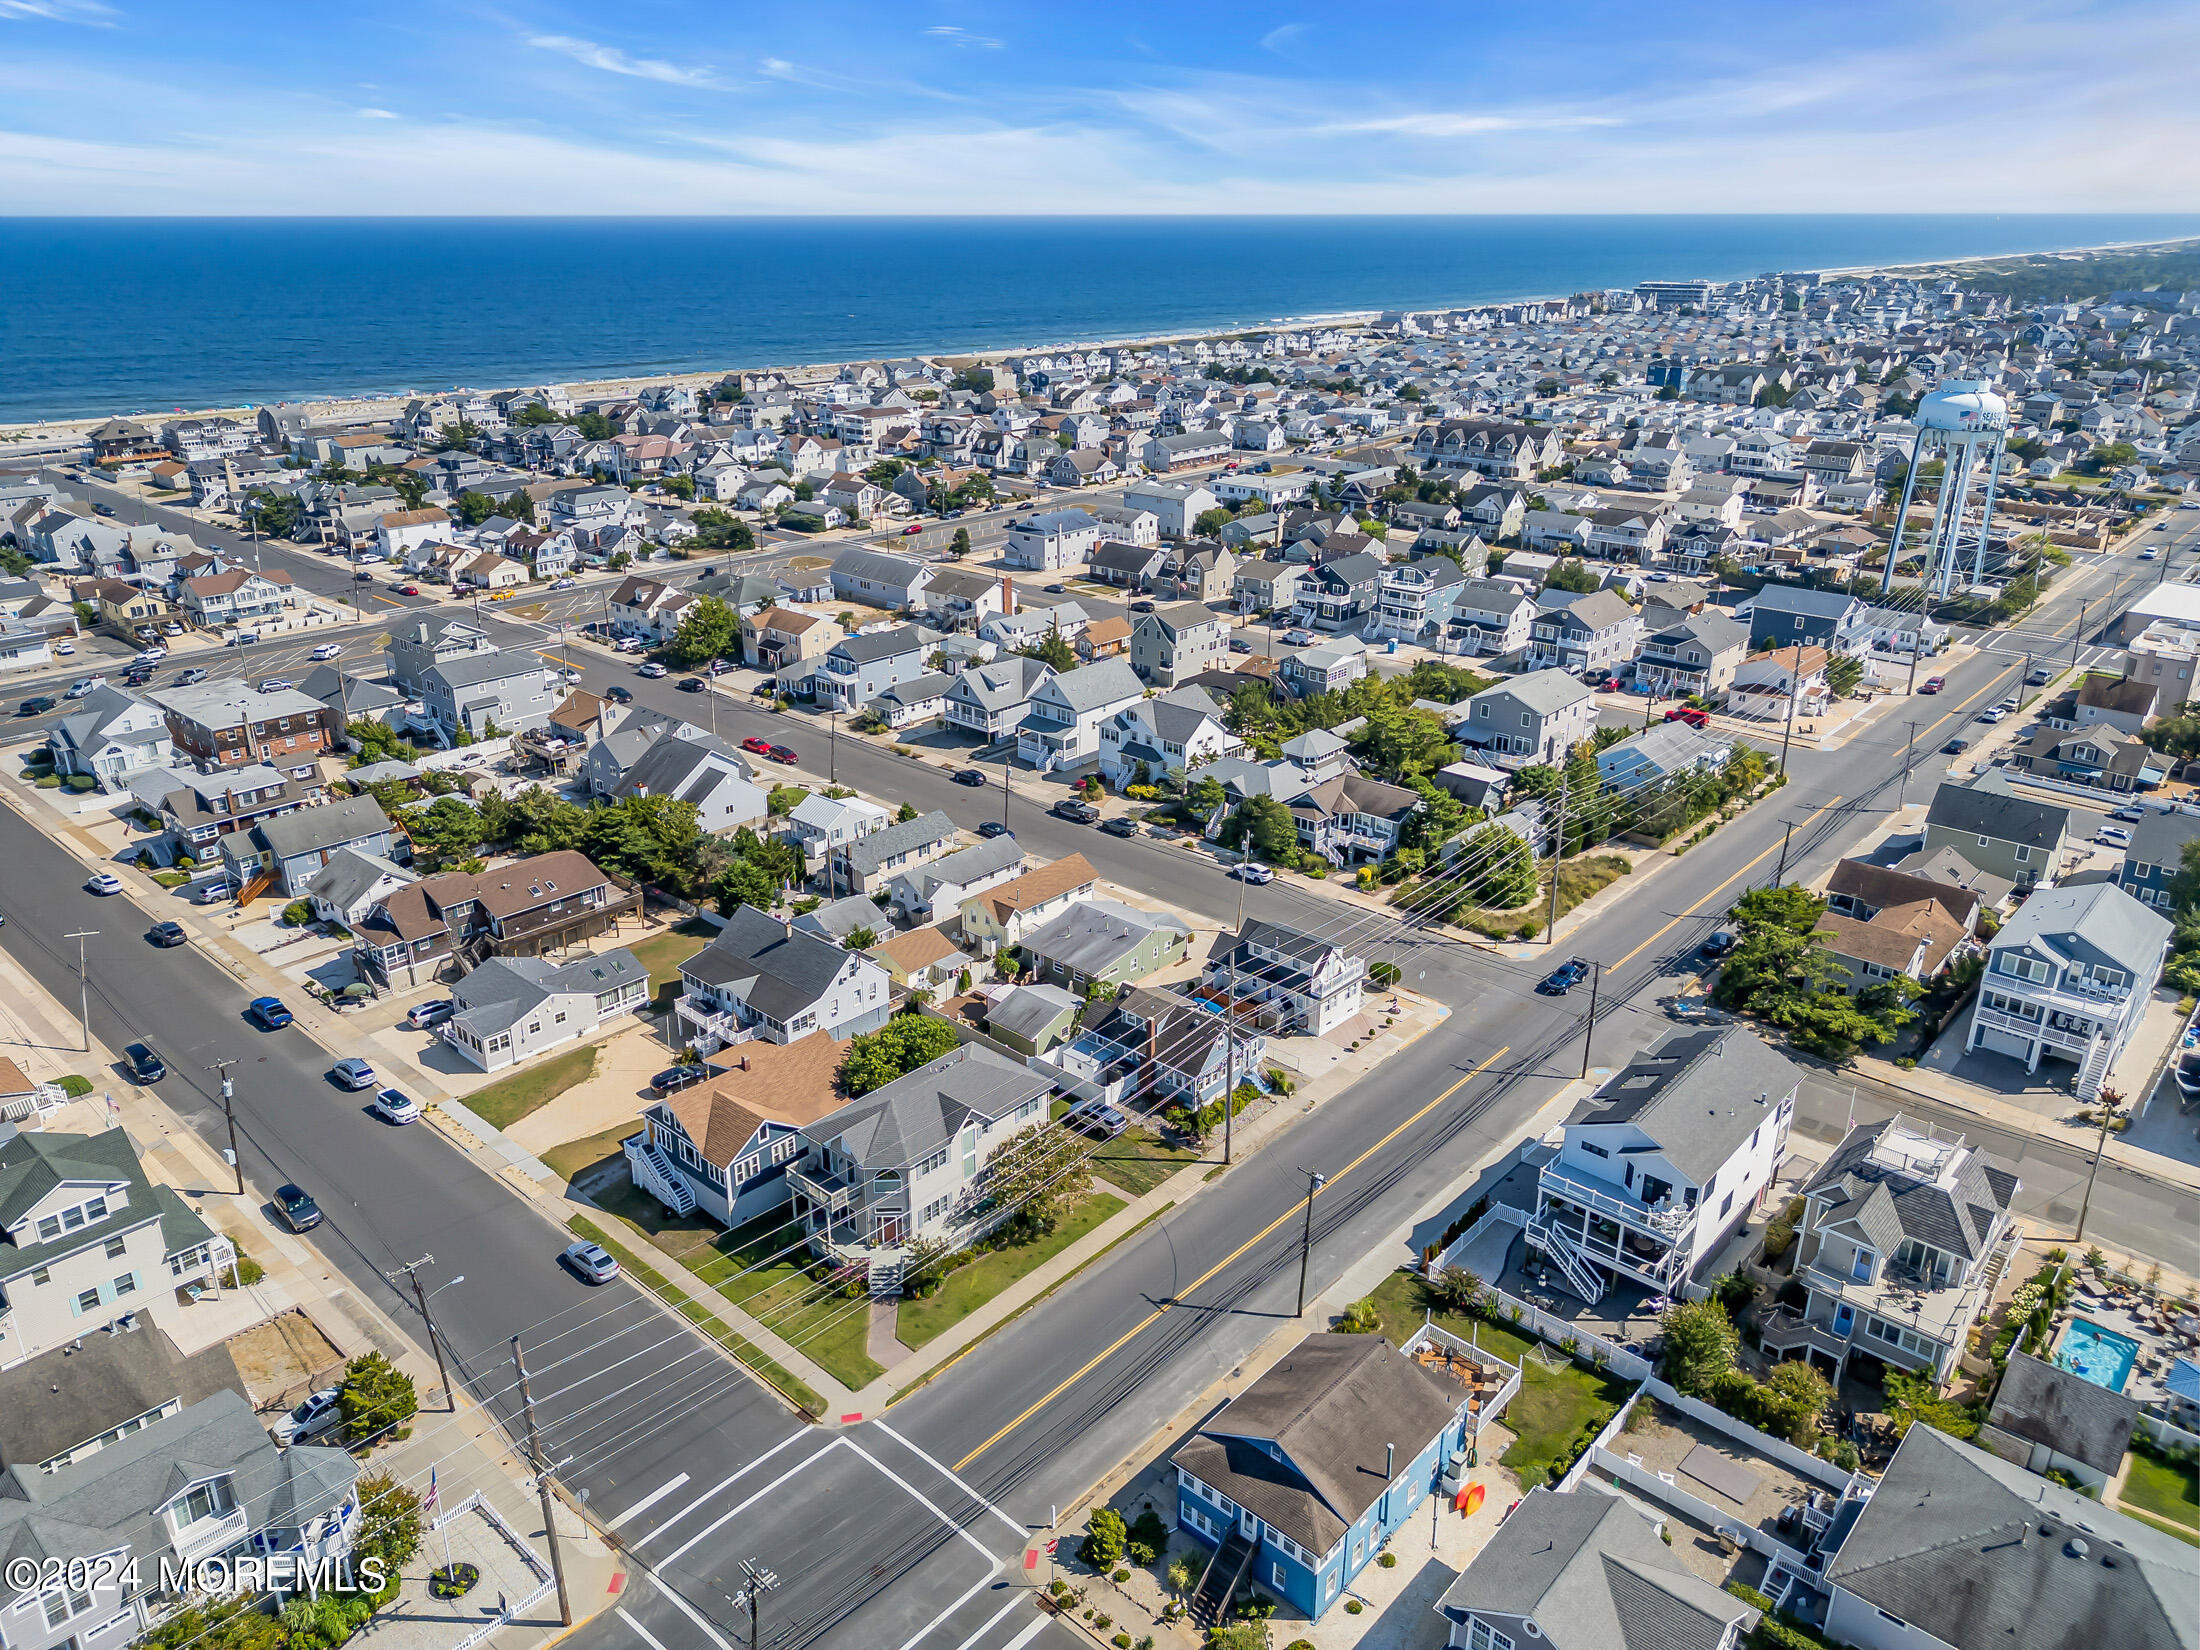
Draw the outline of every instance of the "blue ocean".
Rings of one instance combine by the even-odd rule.
[[[1878,264],[2145,240],[2200,232],[2200,215],[1033,219],[726,219],[0,220],[0,420],[145,412],[313,398],[1046,344],[1269,323],[1283,318],[1357,310],[1454,305],[1686,277],[1733,278],[1775,270]]]

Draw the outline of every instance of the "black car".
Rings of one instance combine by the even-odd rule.
[[[1537,984],[1535,989],[1540,995],[1563,996],[1590,974],[1589,964],[1581,959],[1575,958],[1566,962]]]
[[[1129,604],[1131,611],[1141,613],[1152,613],[1157,611],[1157,604],[1149,600],[1141,600]]]
[[[1942,753],[1951,755],[1960,754],[1968,749],[1968,741],[1961,738],[1954,738],[1942,747]]]
[[[1067,588],[1065,584],[1055,583],[1044,587],[1046,593],[1059,594],[1067,593]]]
[[[669,1067],[653,1076],[649,1085],[653,1093],[660,1096],[672,1093],[706,1080],[713,1075],[707,1066],[699,1063],[694,1065]]]
[[[1049,811],[1057,817],[1069,822],[1081,824],[1091,824],[1101,819],[1100,810],[1088,803],[1071,798],[1056,803]]]
[[[677,685],[680,691],[687,692],[701,692],[705,686],[704,680],[696,675],[683,678]]]
[[[955,783],[974,788],[981,788],[988,784],[988,777],[981,771],[974,768],[965,768],[957,771],[952,777]]]
[[[1013,834],[1006,823],[998,820],[988,820],[979,825],[976,829],[981,838],[990,839]]]
[[[302,1233],[320,1224],[324,1217],[313,1197],[302,1188],[294,1184],[286,1183],[277,1188],[272,1195],[271,1202],[292,1233]]]
[[[163,1080],[168,1074],[164,1062],[150,1046],[141,1042],[134,1042],[127,1045],[123,1051],[134,1081],[141,1084],[151,1084]]]
[[[155,670],[151,667],[140,666],[133,668],[125,674],[123,679],[126,686],[139,687],[150,684],[155,679]]]
[[[17,715],[22,716],[31,716],[43,714],[54,709],[58,701],[51,695],[42,695],[27,699],[21,703]]]
[[[1099,828],[1102,833],[1119,838],[1135,838],[1138,834],[1138,827],[1135,821],[1126,817],[1118,817],[1104,821]]]
[[[1737,937],[1731,930],[1721,929],[1711,934],[1703,943],[1700,949],[1703,956],[1713,960],[1721,959],[1732,953],[1737,943]]]
[[[186,931],[175,921],[162,921],[154,924],[147,934],[148,940],[156,946],[166,948],[186,944],[188,937]]]
[[[622,686],[613,685],[606,688],[602,696],[608,701],[621,704],[630,704],[634,701],[631,691]]]

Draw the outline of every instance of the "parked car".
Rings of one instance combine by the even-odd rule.
[[[679,1091],[710,1078],[712,1074],[707,1066],[698,1063],[693,1065],[677,1066],[660,1071],[650,1079],[649,1087],[653,1093],[660,1097]]]
[[[147,1043],[133,1042],[125,1046],[123,1053],[131,1069],[133,1080],[140,1084],[158,1083],[168,1075],[164,1062]]]
[[[955,783],[973,788],[984,788],[988,783],[988,777],[980,770],[973,768],[963,768],[952,776]]]
[[[678,690],[686,692],[702,692],[706,685],[701,676],[689,676],[681,679],[677,684]],[[641,674],[650,675],[653,669],[655,675],[661,676],[666,674],[665,668],[660,665],[641,667]]]
[[[1552,996],[1563,996],[1568,994],[1572,987],[1587,977],[1590,971],[1589,964],[1582,959],[1574,958],[1561,965],[1536,985],[1536,993]]]
[[[1081,824],[1093,824],[1101,818],[1100,810],[1092,805],[1074,798],[1066,798],[1053,805],[1049,812],[1065,821]]]
[[[1717,930],[1704,941],[1700,949],[1702,954],[1707,958],[1715,960],[1723,958],[1735,949],[1737,937],[1733,931],[1724,928]]]
[[[759,736],[750,736],[740,741],[740,748],[745,751],[760,755],[767,754],[771,748],[771,742]]]
[[[2138,822],[2146,819],[2148,810],[2136,804],[2127,804],[2112,811],[2109,816],[2113,820],[2128,822]]]
[[[393,1125],[404,1125],[418,1121],[423,1114],[421,1106],[413,1098],[392,1087],[385,1087],[377,1091],[369,1109]]]
[[[1101,832],[1117,838],[1134,838],[1139,834],[1136,821],[1130,818],[1121,816],[1103,821],[1099,827]]]
[[[2104,845],[2120,848],[2128,848],[2132,842],[2132,833],[2119,825],[2106,825],[2097,830],[2093,840]]]
[[[771,744],[765,753],[768,760],[783,765],[795,765],[798,760],[796,752],[789,746],[782,744]]]
[[[88,696],[98,688],[105,685],[106,678],[102,675],[95,675],[79,679],[66,690],[64,697],[70,700],[77,700]]]
[[[437,999],[415,1005],[407,1014],[407,1024],[414,1029],[426,1029],[440,1024],[449,1019],[455,1011],[455,1005],[451,999]]]
[[[66,641],[54,643],[52,650],[56,656],[72,656],[76,651],[74,643]]]
[[[2035,668],[2026,676],[2027,685],[2039,686],[2044,685],[2052,681],[2055,673],[2052,668],[2045,666],[2040,666]]]
[[[175,685],[180,686],[192,685],[207,680],[210,674],[209,670],[204,667],[190,667],[179,674],[175,680]]]
[[[190,903],[197,906],[209,906],[221,903],[231,896],[226,882],[216,881],[204,884],[194,889],[191,895]]]
[[[1149,600],[1141,600],[1130,603],[1130,611],[1138,613],[1152,613],[1157,611],[1157,604]]]
[[[94,874],[86,881],[85,886],[88,891],[96,895],[107,896],[118,894],[122,891],[122,885],[118,878],[111,873],[102,871]]]
[[[41,715],[54,709],[59,701],[52,695],[39,695],[24,700],[19,706],[17,714],[21,716],[30,716]]]
[[[147,935],[149,941],[159,947],[168,948],[185,944],[189,936],[179,923],[164,920],[154,924]]]
[[[1255,886],[1266,885],[1273,882],[1275,874],[1271,867],[1248,859],[1231,868],[1229,875],[1236,879]]]
[[[1940,693],[1945,686],[1945,676],[1936,675],[1926,679],[1919,689],[1920,693],[1931,695]]]
[[[278,1214],[293,1233],[302,1233],[320,1224],[324,1217],[315,1200],[302,1188],[290,1182],[277,1187],[270,1200]]]
[[[1241,637],[1233,637],[1229,640],[1228,647],[1230,652],[1249,654],[1252,650],[1250,642]]]
[[[286,1027],[293,1023],[293,1015],[280,1000],[272,996],[263,996],[252,1001],[247,1008],[247,1013],[265,1029],[270,1031]]]
[[[582,1280],[594,1285],[606,1284],[619,1276],[620,1268],[618,1260],[599,1244],[583,1241],[568,1246],[560,1255],[561,1262],[577,1274]]]
[[[340,1086],[351,1091],[363,1090],[374,1085],[376,1077],[368,1061],[355,1057],[346,1057],[336,1060],[331,1069],[331,1074]]]
[[[337,657],[342,651],[341,644],[325,643],[313,649],[309,656],[312,661],[323,661]]]
[[[1014,834],[1005,822],[998,820],[986,820],[975,829],[980,838],[990,839]]]
[[[1102,1100],[1090,1099],[1073,1106],[1063,1115],[1063,1127],[1100,1139],[1113,1139],[1125,1132],[1129,1125],[1129,1118],[1121,1111]]]
[[[1995,705],[1980,713],[1978,717],[1979,721],[1990,724],[1997,724],[2006,718],[2009,713],[1999,705]]]
[[[1292,629],[1285,634],[1284,640],[1287,645],[1294,646],[1311,646],[1314,639],[1310,633],[1302,629]]]
[[[721,658],[713,658],[705,665],[705,674],[712,678],[733,673],[740,668],[732,661]]]
[[[1961,754],[1969,748],[1969,741],[1961,738],[1950,739],[1942,748],[1942,753],[1953,755]]]
[[[343,1421],[339,1388],[331,1387],[315,1392],[276,1420],[269,1429],[274,1441],[285,1446],[309,1441],[333,1432]]]

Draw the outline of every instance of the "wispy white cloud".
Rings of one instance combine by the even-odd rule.
[[[963,49],[1001,49],[1005,43],[1000,39],[975,33],[954,25],[933,25],[923,30],[926,35]]]
[[[1375,118],[1318,124],[1310,129],[1319,134],[1390,133],[1414,137],[1451,138],[1506,132],[1547,131],[1596,127],[1612,127],[1624,124],[1619,116],[1582,113],[1529,113],[1519,114],[1430,111]]]
[[[571,58],[582,65],[612,74],[683,86],[706,87],[720,85],[716,71],[708,66],[686,66],[659,59],[635,57],[618,48],[575,37],[560,35],[533,35],[526,40],[530,46]]]
[[[1275,27],[1260,37],[1258,44],[1261,49],[1280,56],[1283,47],[1291,43],[1306,31],[1308,25],[1303,22],[1290,22]]]
[[[97,0],[0,0],[0,21],[34,21],[66,23],[99,27],[113,27],[115,19],[113,9]]]
[[[357,115],[362,118],[381,120],[394,120],[400,118],[395,112],[384,109],[371,107],[362,107],[356,111]]]

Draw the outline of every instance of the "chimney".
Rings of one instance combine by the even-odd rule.
[[[749,1057],[744,1053],[739,1057],[739,1070],[746,1072],[750,1069]]]
[[[1004,615],[1013,615],[1018,611],[1016,590],[1013,579],[1005,572],[999,579],[1002,595],[1002,610]]]

